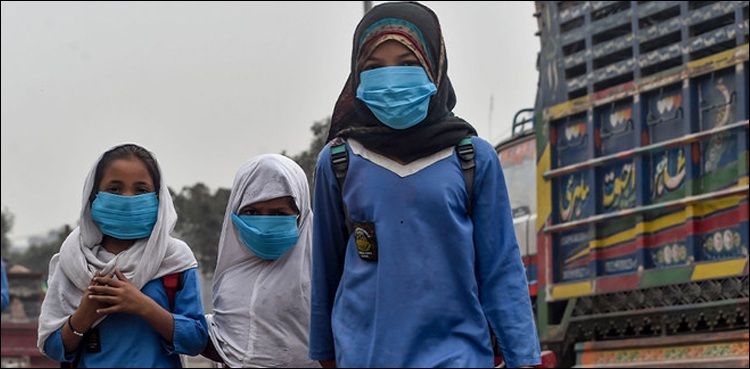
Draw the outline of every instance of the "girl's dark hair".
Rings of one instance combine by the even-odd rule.
[[[160,188],[160,173],[158,169],[158,165],[156,160],[152,153],[143,147],[133,144],[124,144],[111,149],[104,154],[97,165],[91,194],[88,201],[92,202],[95,198],[102,180],[104,172],[113,161],[123,159],[135,158],[140,160],[145,164],[150,175],[154,183],[157,196]]]

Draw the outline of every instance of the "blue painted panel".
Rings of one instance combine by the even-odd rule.
[[[586,117],[585,115],[572,116],[565,119],[554,123],[557,134],[557,141],[555,142],[557,163],[557,167],[561,167],[585,161],[591,159],[589,155],[589,135]]]
[[[562,232],[554,236],[556,239],[554,244],[560,246],[553,251],[554,262],[556,266],[554,278],[556,282],[564,282],[588,279],[595,275],[594,268],[595,263],[592,257],[589,248],[589,244],[592,239],[592,232],[590,228],[586,226],[577,228]]]

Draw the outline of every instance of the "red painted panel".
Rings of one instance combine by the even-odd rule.
[[[688,235],[688,227],[686,223],[680,225],[658,233],[645,236],[643,244],[647,245],[650,247],[660,246],[671,242],[684,241],[686,233]]]
[[[698,227],[701,233],[705,233],[723,229],[727,227],[727,225],[731,225],[739,223],[739,208],[731,208],[720,213],[716,213],[709,216],[698,222],[699,223]]]
[[[638,247],[635,241],[624,243],[616,246],[598,250],[596,254],[598,259],[608,259],[620,256],[631,254],[637,251]]]
[[[597,293],[610,292],[622,290],[629,290],[637,288],[641,277],[635,273],[613,276],[601,277],[597,279],[595,286],[595,292]]]

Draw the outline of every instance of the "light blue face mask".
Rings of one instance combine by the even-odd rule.
[[[155,192],[133,196],[123,196],[101,191],[100,190],[92,204],[91,211],[92,220],[96,223],[103,234],[122,240],[130,240],[148,237],[151,233],[157,219],[159,202]]]
[[[297,215],[274,215],[270,216],[258,215],[237,215],[232,212],[232,220],[239,232],[240,237],[244,244],[256,255],[261,258],[272,260],[277,259],[283,255],[292,247],[296,244],[299,236],[299,230],[297,224]]]
[[[404,129],[412,127],[426,118],[428,112],[430,96],[437,94],[437,88],[429,79],[425,70],[419,66],[392,66],[377,68],[360,73],[360,82],[356,92],[356,97],[364,102],[377,118],[386,125],[394,129]]]

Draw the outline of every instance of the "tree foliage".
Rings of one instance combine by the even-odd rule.
[[[311,193],[313,189],[313,177],[318,155],[325,145],[331,121],[330,116],[322,120],[312,123],[314,124],[310,128],[313,134],[313,138],[308,149],[297,155],[290,157],[302,167],[306,175]]]
[[[8,236],[13,226],[14,220],[14,216],[7,208],[2,211],[0,220],[1,222],[1,230],[0,228],[1,236],[1,247],[2,255],[8,255],[12,246],[12,244]]]
[[[224,218],[224,214],[231,190],[224,188],[219,188],[213,194],[204,183],[198,183],[190,187],[185,185],[180,192],[176,194],[170,189],[178,216],[178,220],[175,229],[175,236],[185,241],[192,249],[195,254],[199,264],[199,269],[204,275],[209,276],[213,275],[217,257],[219,239]]]
[[[12,251],[12,263],[22,265],[33,272],[38,272],[46,275],[48,271],[49,262],[53,255],[58,253],[63,242],[72,231],[72,228],[68,225],[61,226],[56,239],[37,244],[31,245],[23,252]]]

